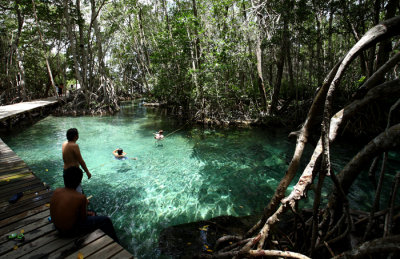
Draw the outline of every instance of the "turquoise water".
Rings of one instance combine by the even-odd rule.
[[[174,225],[225,215],[242,216],[260,212],[268,202],[275,188],[285,172],[292,155],[295,142],[287,140],[287,132],[262,129],[224,129],[214,130],[188,126],[164,115],[159,110],[147,108],[129,103],[123,103],[121,112],[114,116],[92,117],[56,117],[50,116],[31,126],[2,138],[32,169],[39,177],[53,188],[63,187],[61,145],[66,140],[65,133],[68,128],[76,127],[81,135],[78,141],[83,158],[92,174],[92,179],[88,180],[84,174],[82,185],[87,195],[93,195],[90,206],[99,214],[110,216],[123,246],[139,258],[153,258],[161,256],[158,250],[158,235],[162,229]],[[354,204],[372,197],[367,191],[370,186],[359,184],[353,194]],[[115,160],[111,152],[117,148],[122,148],[129,158],[137,159]],[[165,140],[156,143],[152,134],[160,129],[164,129]],[[352,148],[343,146],[336,151],[342,158],[353,152]],[[333,158],[333,166],[340,168],[346,160]],[[310,205],[312,201],[304,201],[305,205]]]

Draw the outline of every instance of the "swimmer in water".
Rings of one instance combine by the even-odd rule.
[[[154,133],[155,136],[153,137],[157,140],[161,140],[164,139],[163,130],[160,130],[156,133]]]
[[[115,157],[115,158],[120,159],[127,159],[126,155],[128,154],[124,152],[123,153],[123,149],[119,148],[117,149],[116,149],[112,152]],[[137,159],[135,156],[134,158],[130,158],[133,160],[137,160]]]
[[[120,159],[125,158],[127,154],[124,152],[123,153],[123,149],[119,148],[117,150],[116,148],[113,152],[113,154],[116,158]]]

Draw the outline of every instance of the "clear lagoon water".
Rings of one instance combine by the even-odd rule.
[[[30,167],[41,180],[49,184],[53,189],[63,187],[61,146],[65,139],[66,130],[73,127],[79,130],[80,137],[78,143],[83,157],[93,176],[89,181],[84,173],[82,185],[86,195],[93,195],[89,208],[95,210],[99,215],[110,215],[122,245],[138,258],[154,258],[161,257],[158,247],[158,236],[162,229],[171,226],[210,218],[222,215],[243,216],[261,212],[268,202],[283,175],[292,156],[295,144],[295,140],[288,140],[286,131],[256,128],[216,129],[206,129],[196,126],[189,126],[163,114],[161,110],[144,107],[137,103],[126,102],[119,113],[112,116],[58,117],[50,116],[33,125],[1,137]],[[373,199],[369,183],[361,181],[351,191],[352,205],[358,208],[368,207]],[[356,150],[354,145],[344,145],[335,149],[332,161],[334,168],[340,168],[349,160]],[[117,148],[122,148],[129,158],[137,159],[116,160],[111,153]],[[153,137],[153,133],[163,128],[166,138],[158,144]],[[303,202],[303,206],[310,206],[313,200],[309,199]],[[309,146],[306,155],[313,150]],[[329,191],[325,189],[324,196],[328,195]],[[391,154],[392,158],[399,155]]]

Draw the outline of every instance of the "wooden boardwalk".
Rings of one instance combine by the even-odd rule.
[[[0,254],[0,258],[116,258],[134,258],[131,254],[105,234],[101,230],[97,230],[87,235],[71,238],[60,237],[52,224],[48,219],[50,215],[49,204],[52,190],[38,179],[27,165],[0,139]],[[24,233],[24,240],[9,240],[8,236],[13,233]],[[8,201],[13,195],[20,192],[24,195],[15,203],[11,205]]]
[[[29,102],[23,102],[10,105],[0,106],[0,122],[6,123],[10,129],[14,123],[12,120],[16,118],[22,116],[27,116],[31,121],[33,117],[37,117],[39,115],[43,115],[43,110],[52,106],[58,104],[59,100],[55,97],[50,97],[45,99],[41,99]]]

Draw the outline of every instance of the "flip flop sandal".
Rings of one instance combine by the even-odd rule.
[[[21,233],[17,235],[16,240],[24,241],[22,240],[26,239],[24,237],[24,235],[25,234]]]
[[[23,195],[23,194],[24,193],[20,192],[15,194],[9,199],[9,203],[13,204],[17,202]]]
[[[8,234],[8,239],[11,240],[15,239],[16,237],[17,239],[18,234],[17,233],[13,233],[9,235]]]

